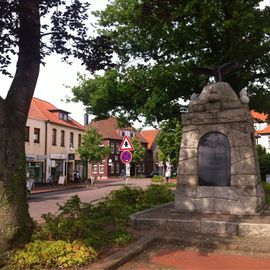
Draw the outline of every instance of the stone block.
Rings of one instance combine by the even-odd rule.
[[[197,196],[197,187],[192,187],[184,185],[178,185],[177,188],[177,194],[180,194],[187,197],[196,198]]]
[[[266,235],[270,235],[270,224],[266,224],[248,223],[239,223],[239,236],[245,237],[249,236],[254,237],[259,237],[264,238]]]
[[[192,158],[185,161],[185,163],[184,170],[185,174],[192,174],[197,173],[197,163],[198,165],[197,156],[196,158]]]
[[[258,180],[258,176],[256,174],[250,175],[246,174],[242,174],[240,175],[232,175],[231,178],[231,185],[234,186],[255,186],[257,185],[259,181]]]
[[[194,199],[195,207],[196,210],[195,211],[206,213],[213,213],[214,211],[214,198],[197,198],[199,199]]]
[[[238,233],[238,224],[234,222],[222,221],[218,221],[202,220],[201,223],[201,229],[203,234],[215,235],[222,236],[236,236]]]
[[[215,197],[215,210],[213,211],[220,213],[225,213],[232,214],[234,210],[237,203],[237,200],[224,199]]]
[[[254,214],[261,209],[262,205],[262,200],[256,197],[249,197],[247,200],[247,197],[243,197],[241,196],[236,203],[234,208],[232,212],[232,214]]]
[[[186,149],[187,148],[196,148],[198,147],[198,143],[199,139],[198,132],[194,132],[196,131],[192,132],[188,132],[183,134],[182,137],[181,141],[181,145],[184,145]]]
[[[178,193],[176,193],[175,196],[174,207],[176,210],[187,211],[196,211],[196,207],[195,203],[193,199],[186,196],[182,195]]]
[[[249,174],[256,174],[257,170],[256,171],[256,166],[254,160],[254,158],[250,158],[237,162],[231,165],[231,173],[232,175]]]
[[[197,148],[181,148],[179,157],[179,161],[185,161],[190,159],[198,157],[197,156]]]
[[[239,195],[236,188],[232,187],[225,187],[221,186],[223,187],[215,187],[215,197],[219,199],[233,200],[237,200],[239,197]]]
[[[191,219],[192,220],[187,220],[177,219],[179,220],[173,219],[168,219],[166,225],[166,230],[168,231],[172,231],[176,233],[178,232],[181,233],[200,233],[201,227],[200,221]]]
[[[197,198],[214,198],[215,193],[214,191],[215,187],[202,186],[198,186],[197,189]]]

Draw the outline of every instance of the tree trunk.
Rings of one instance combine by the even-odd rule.
[[[34,228],[32,219],[29,214],[26,192],[25,155],[24,142],[25,126],[31,101],[34,91],[39,72],[40,54],[40,22],[38,0],[19,0],[19,6],[18,13],[20,21],[19,32],[19,51],[16,74],[15,75],[7,96],[4,101],[0,96],[0,221],[0,253],[2,254],[9,249],[25,242],[30,239]]]

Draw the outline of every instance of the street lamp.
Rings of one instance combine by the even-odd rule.
[[[74,150],[74,148],[72,144],[70,143],[68,148],[66,150],[66,159],[65,163],[66,161],[65,172],[65,178],[66,178],[65,182],[67,183],[68,179],[68,166],[69,154],[70,150],[72,153]]]

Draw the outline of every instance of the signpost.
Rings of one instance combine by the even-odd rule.
[[[130,178],[130,163],[132,160],[132,154],[133,153],[129,152],[134,150],[134,148],[131,141],[130,141],[129,137],[125,136],[124,137],[120,146],[120,151],[122,151],[120,155],[120,160],[125,164],[126,170],[126,178],[125,176],[126,182],[126,186],[127,184],[127,180],[129,176]]]

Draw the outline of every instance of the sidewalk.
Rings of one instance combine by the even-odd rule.
[[[32,189],[31,192],[33,194],[37,194],[41,193],[52,192],[62,190],[72,189],[83,188],[99,188],[115,184],[120,183],[124,183],[124,180],[120,178],[116,178],[112,179],[105,179],[96,181],[94,185],[84,184],[86,183],[80,183],[58,184],[37,186]]]

